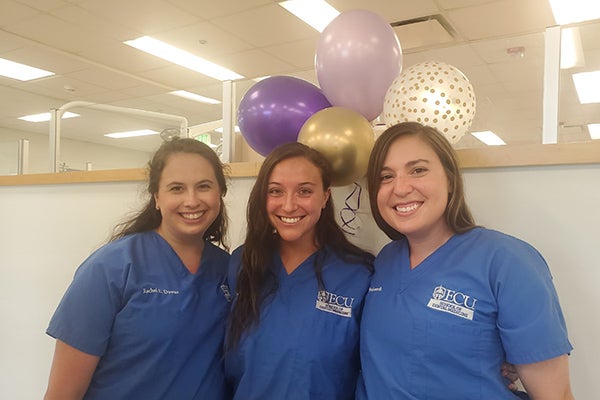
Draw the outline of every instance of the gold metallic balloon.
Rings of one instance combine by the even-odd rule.
[[[299,133],[297,141],[321,152],[331,162],[333,169],[332,186],[344,186],[352,183],[365,175],[369,158],[374,142],[374,134],[371,126],[367,119],[357,112],[341,107],[330,107],[314,113],[303,125]]]

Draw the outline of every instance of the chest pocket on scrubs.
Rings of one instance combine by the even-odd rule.
[[[302,356],[310,367],[311,399],[353,399],[359,364],[359,323],[356,317],[356,305],[351,306],[351,316],[345,316],[318,308],[319,304],[315,301],[312,305],[311,318],[304,322],[301,336],[305,349]],[[320,306],[324,308],[322,302]]]
[[[480,359],[485,356],[482,345],[485,340],[486,333],[477,326],[470,326],[471,321],[459,321],[460,317],[444,315],[432,319],[430,313],[424,311],[425,316],[414,322],[411,334],[414,347],[411,351],[411,361],[412,365],[410,369],[411,381],[415,385],[413,393],[420,399],[443,399],[450,398],[459,393],[461,400],[481,399],[481,368]],[[465,371],[471,371],[469,382],[464,382]]]

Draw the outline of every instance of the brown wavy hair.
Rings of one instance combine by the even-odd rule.
[[[377,205],[377,196],[380,186],[380,175],[386,157],[390,147],[398,138],[409,136],[416,137],[432,148],[440,160],[449,183],[450,189],[448,200],[445,211],[445,219],[451,230],[456,233],[462,233],[476,227],[473,217],[465,201],[464,186],[462,176],[456,154],[450,143],[437,129],[414,122],[403,122],[387,128],[376,141],[370,156],[367,172],[367,181],[371,212],[377,225],[390,239],[397,240],[405,236],[396,230],[383,219]]]
[[[149,198],[144,207],[123,222],[119,223],[114,229],[110,241],[123,237],[130,234],[153,230],[159,227],[162,221],[162,215],[156,208],[154,196],[158,191],[160,180],[167,161],[172,154],[181,153],[197,154],[207,160],[212,167],[219,187],[221,196],[220,203],[220,211],[215,220],[207,229],[204,234],[203,239],[213,242],[227,249],[226,236],[228,221],[226,210],[223,199],[227,192],[227,168],[222,163],[216,153],[207,145],[195,139],[176,137],[163,143],[155,153],[147,165],[147,194]]]

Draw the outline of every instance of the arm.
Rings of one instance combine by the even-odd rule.
[[[82,399],[90,383],[93,374],[99,361],[100,357],[91,355],[78,350],[57,339],[47,390],[43,400],[69,400]]]
[[[537,363],[517,365],[516,367],[520,378],[531,399],[536,400],[573,400],[574,398],[571,391],[569,374],[568,355],[564,355]]]

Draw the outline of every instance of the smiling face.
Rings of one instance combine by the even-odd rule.
[[[197,154],[191,153],[177,152],[168,157],[159,182],[158,191],[154,196],[157,206],[160,210],[163,219],[157,230],[169,243],[178,242],[192,242],[201,241],[204,234],[219,214],[221,203],[221,194],[212,165],[203,157]]]
[[[282,241],[292,243],[315,244],[315,228],[318,221],[330,195],[329,189],[324,189],[320,170],[304,157],[293,157],[279,162],[273,169],[268,181],[266,208],[270,222],[277,231]]]
[[[436,241],[451,236],[452,232],[445,219],[445,212],[449,195],[449,186],[448,179],[439,158],[432,148],[413,134],[397,138],[390,146],[380,173],[380,186],[377,195],[377,206],[382,218],[393,228],[406,236],[410,240],[432,240]]]

